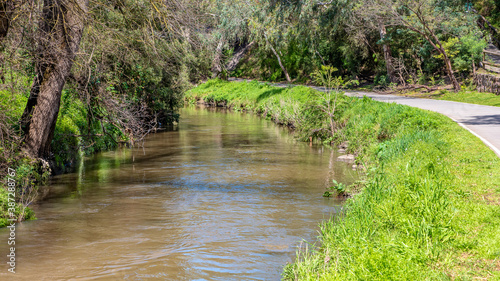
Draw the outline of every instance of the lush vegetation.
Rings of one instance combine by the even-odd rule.
[[[333,86],[338,91],[321,93],[302,87],[280,89],[257,83],[236,84],[213,80],[188,93],[191,102],[200,96],[208,103],[227,105],[239,110],[253,110],[277,122],[294,128],[298,138],[336,144],[347,143],[349,152],[356,154],[359,163],[372,167],[364,192],[350,204],[345,220],[324,230],[323,244],[315,255],[302,254],[300,261],[286,270],[287,276],[330,271],[334,265],[344,269],[337,272],[356,279],[373,273],[369,266],[382,270],[382,260],[387,269],[404,260],[409,276],[425,266],[438,275],[449,265],[453,274],[486,275],[493,254],[486,254],[480,235],[497,235],[480,224],[480,216],[497,226],[492,206],[475,202],[478,196],[496,196],[498,187],[493,184],[498,161],[466,134],[442,117],[410,108],[348,98],[337,93],[350,80],[380,88],[451,85],[456,93],[445,93],[441,98],[469,101],[472,95],[459,92],[461,85],[469,84],[489,40],[500,47],[498,31],[500,8],[496,1],[427,0],[423,1],[378,0],[296,1],[191,0],[177,1],[140,0],[98,0],[92,1],[20,0],[0,2],[0,176],[6,184],[8,167],[17,170],[17,220],[33,218],[32,212],[27,208],[36,196],[36,187],[46,181],[50,173],[67,171],[83,155],[116,147],[119,143],[134,146],[149,133],[178,119],[176,109],[182,105],[182,94],[194,84],[212,77],[249,77],[269,81],[293,81]],[[484,270],[465,265],[460,273],[457,259],[446,258],[469,254],[479,264],[485,264]],[[0,189],[0,227],[7,217],[5,189]],[[351,229],[367,235],[340,236],[327,233]],[[497,98],[484,96],[472,99],[497,106]],[[476,244],[469,233],[480,228]],[[330,244],[337,244],[338,255],[332,255]],[[469,225],[463,218],[469,210],[472,214]],[[366,271],[347,271],[353,264]],[[492,179],[482,165],[491,165]],[[468,151],[467,161],[456,151]],[[470,166],[477,169],[467,173]]]
[[[347,201],[344,214],[322,224],[318,244],[301,247],[295,263],[284,268],[283,278],[288,280],[406,280],[500,278],[498,267],[500,255],[500,159],[478,139],[447,118],[439,114],[399,105],[376,102],[366,98],[358,99],[338,94],[336,111],[334,115],[335,131],[331,134],[327,113],[319,109],[326,107],[324,95],[304,87],[278,88],[255,82],[241,83],[212,80],[188,92],[185,98],[192,103],[201,100],[209,104],[226,105],[235,110],[252,110],[278,123],[296,127],[297,137],[305,139],[309,137],[336,144],[348,142],[348,151],[357,155],[357,161],[364,163],[367,169],[362,191]]]
[[[258,46],[236,71],[233,75],[249,77],[270,81],[293,80],[304,82],[311,81],[310,74],[323,65],[333,65],[345,76],[356,77],[360,80],[386,87],[392,83],[401,85],[450,83],[458,90],[458,84],[452,82],[456,79],[463,81],[471,77],[474,68],[478,66],[490,35],[487,23],[482,29],[475,23],[481,15],[490,16],[491,9],[482,9],[484,4],[479,1],[473,5],[463,1],[387,1],[383,0],[369,1],[259,1],[252,10],[245,6],[245,1],[232,1],[238,4],[227,5],[226,13],[220,15],[222,21],[238,19],[250,22],[246,30],[238,29],[238,37],[257,42]],[[227,57],[231,55],[230,44],[227,48]]]
[[[182,103],[182,94],[191,84],[210,75],[209,41],[205,33],[194,31],[211,22],[202,12],[205,6],[197,1],[188,1],[172,3],[160,3],[144,1],[94,1],[89,4],[84,1],[47,1],[25,0],[0,2],[0,170],[1,186],[6,188],[8,168],[16,169],[18,177],[16,195],[19,210],[25,210],[36,197],[38,186],[44,183],[50,174],[69,171],[83,155],[114,148],[120,143],[127,145],[137,145],[149,133],[159,127],[166,126],[179,118],[176,110]],[[7,201],[2,187],[0,199],[0,227],[7,216]],[[31,135],[43,135],[49,146],[38,143],[38,148],[34,151],[32,143],[27,144]],[[21,212],[16,214],[18,220],[30,218]],[[52,104],[41,105],[37,100],[52,100]],[[44,131],[40,129],[52,120],[53,126]],[[64,20],[54,20],[51,15],[63,16]],[[43,79],[54,77],[50,82],[43,83]],[[72,65],[71,69],[65,69],[60,65]],[[33,125],[37,119],[39,127]]]

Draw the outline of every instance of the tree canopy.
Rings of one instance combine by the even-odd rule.
[[[108,138],[115,143],[118,134],[137,141],[160,124],[171,122],[177,117],[175,110],[180,106],[182,93],[191,86],[208,78],[233,76],[275,81],[314,82],[311,74],[325,65],[335,67],[340,75],[381,86],[416,84],[432,85],[437,83],[450,84],[456,90],[469,81],[480,63],[482,51],[490,41],[495,42],[499,10],[495,1],[475,1],[471,3],[457,0],[396,1],[392,0],[283,1],[269,0],[260,1],[194,0],[177,1],[163,0],[21,0],[0,2],[1,77],[5,88],[29,97],[20,123],[28,152],[37,157],[50,157],[50,148],[63,91],[69,92],[85,106],[87,135],[81,139],[88,146],[98,138]],[[42,125],[33,125],[39,113],[42,120],[54,120],[42,133]],[[44,93],[53,100],[50,105],[38,104],[39,96]],[[43,141],[29,144],[34,131],[45,136]],[[55,83],[43,81],[53,74]]]

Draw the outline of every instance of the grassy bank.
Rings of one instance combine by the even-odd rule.
[[[278,123],[294,127],[297,137],[304,140],[311,137],[318,141],[348,144],[348,151],[357,155],[357,162],[363,162],[368,169],[365,184],[362,191],[346,202],[346,212],[341,216],[321,224],[321,236],[317,245],[301,248],[295,263],[285,267],[283,275],[286,280],[399,280],[470,279],[477,277],[492,279],[500,278],[500,159],[479,140],[447,118],[439,114],[399,105],[376,102],[367,98],[359,99],[338,95],[333,116],[334,131],[330,130],[330,118],[325,110],[327,98],[323,94],[304,87],[278,88],[255,82],[227,82],[212,80],[188,92],[185,99],[191,103],[201,99],[208,103],[229,106],[236,110],[251,110]]]

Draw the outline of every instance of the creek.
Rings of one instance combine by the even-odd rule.
[[[323,198],[322,195],[333,179],[350,185],[359,177],[348,164],[336,161],[337,153],[326,146],[296,142],[288,131],[252,114],[231,113],[218,109],[185,108],[181,112],[181,119],[176,129],[147,136],[142,148],[124,148],[97,154],[83,160],[75,172],[53,177],[47,187],[47,196],[33,207],[39,220],[20,223],[16,228],[16,275],[9,273],[5,262],[1,264],[0,280],[145,280],[152,279],[175,280],[279,280],[283,265],[294,260],[297,247],[303,240],[314,241],[318,235],[319,223],[340,211],[343,201],[335,198]],[[0,229],[0,253],[7,253],[9,229]]]

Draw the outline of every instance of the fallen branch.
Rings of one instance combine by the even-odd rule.
[[[417,84],[409,84],[411,85],[406,85],[402,87],[399,87],[395,89],[392,91],[382,91],[388,94],[397,93],[397,94],[401,94],[405,92],[414,90],[425,89],[426,91],[426,93],[432,93],[432,92],[444,89],[446,89],[446,87],[441,87],[437,86],[431,87],[425,85]]]

